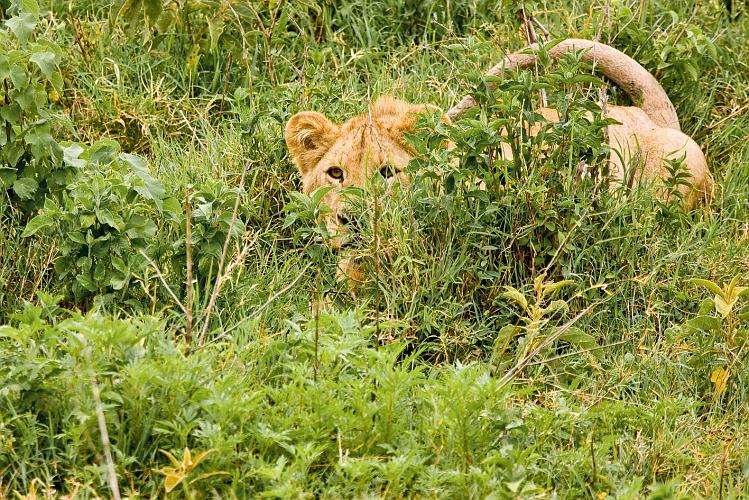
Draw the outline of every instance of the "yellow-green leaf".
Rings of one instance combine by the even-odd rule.
[[[176,486],[182,482],[185,476],[182,474],[174,472],[176,473],[171,473],[166,475],[164,482],[165,491],[168,493],[172,491]]]
[[[711,374],[710,380],[714,385],[715,395],[718,396],[724,392],[727,385],[727,381],[729,377],[729,371],[722,367],[716,367]]]
[[[726,302],[722,297],[716,295],[714,299],[715,306],[717,313],[721,314],[722,318],[726,318],[731,312],[733,305],[735,301]]]
[[[525,310],[527,310],[528,306],[527,300],[523,294],[518,290],[510,286],[506,286],[506,292],[502,293],[502,297],[509,299],[519,304]]]
[[[708,289],[717,295],[723,296],[723,291],[718,285],[711,281],[703,279],[692,279],[691,281],[696,284],[704,287]]]

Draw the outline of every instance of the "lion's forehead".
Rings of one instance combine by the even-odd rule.
[[[389,135],[386,131],[365,127],[349,130],[344,129],[341,135],[325,156],[322,163],[324,167],[337,166],[349,170],[349,174],[360,172],[364,173],[365,167],[384,164],[390,161],[398,161],[404,158],[405,153]]]

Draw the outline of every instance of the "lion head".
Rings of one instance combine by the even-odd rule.
[[[437,108],[429,105],[413,105],[394,98],[382,97],[364,113],[350,119],[341,125],[335,124],[320,113],[308,111],[300,112],[291,117],[286,126],[285,138],[292,160],[300,172],[303,182],[303,193],[308,194],[323,186],[334,186],[322,200],[332,210],[324,221],[328,229],[334,236],[332,241],[333,247],[339,247],[346,243],[351,217],[347,211],[346,202],[341,190],[348,187],[366,188],[368,179],[377,174],[381,174],[389,185],[409,182],[405,169],[414,153],[403,135],[412,130],[420,113]]]

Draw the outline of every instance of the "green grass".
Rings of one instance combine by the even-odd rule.
[[[605,497],[620,498],[743,497],[749,493],[749,379],[745,370],[749,314],[745,295],[723,319],[714,308],[714,294],[693,279],[748,285],[749,251],[749,65],[749,10],[729,23],[722,2],[611,1],[610,32],[604,1],[524,2],[554,36],[599,37],[636,58],[659,79],[676,105],[683,127],[704,149],[718,186],[713,201],[688,213],[656,202],[645,192],[591,199],[592,184],[571,192],[567,155],[579,153],[562,135],[557,156],[529,155],[525,164],[456,169],[444,152],[430,149],[415,170],[457,175],[454,190],[446,182],[425,180],[378,202],[379,226],[361,228],[360,254],[370,255],[376,240],[382,257],[366,261],[368,282],[354,298],[336,276],[337,256],[317,237],[312,201],[293,197],[301,182],[286,153],[282,128],[293,112],[317,109],[338,122],[366,109],[367,99],[386,94],[448,107],[477,85],[480,75],[506,52],[526,45],[511,3],[402,2],[342,0],[329,4],[258,2],[232,4],[243,25],[227,13],[223,34],[212,49],[205,22],[219,7],[189,14],[176,2],[179,22],[148,38],[97,2],[46,4],[34,37],[61,47],[65,93],[52,108],[68,118],[55,120],[55,139],[89,144],[114,139],[123,151],[141,154],[175,206],[143,212],[156,220],[157,233],[143,245],[157,269],[142,260],[124,290],[104,289],[81,297],[71,293],[74,276],[61,277],[51,263],[65,252],[66,236],[43,232],[22,238],[23,229],[34,215],[5,187],[0,206],[0,495],[111,497],[99,417],[104,416],[114,470],[123,497],[164,496],[167,476],[177,477],[185,449],[208,453],[168,495],[187,497]],[[560,301],[534,323],[507,293],[510,286],[535,303],[534,280],[547,268],[546,282],[571,281],[552,298]],[[185,192],[192,192],[193,339],[187,342]],[[505,183],[488,183],[489,199],[470,195],[469,177],[504,168]],[[556,97],[596,100],[588,87],[561,89],[542,73],[532,77]],[[516,92],[499,92],[494,114],[518,113],[523,105]],[[209,311],[226,234],[231,232],[225,262],[230,268]],[[371,196],[358,205],[366,216],[374,210]],[[724,390],[720,390],[719,368],[729,371]],[[190,58],[196,36],[201,58]]]

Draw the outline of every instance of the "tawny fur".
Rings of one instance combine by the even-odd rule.
[[[696,142],[682,132],[672,103],[658,82],[638,63],[616,49],[600,43],[569,38],[549,50],[551,57],[556,58],[571,50],[586,50],[582,59],[593,62],[603,74],[622,88],[638,106],[607,105],[606,115],[619,123],[608,127],[608,140],[611,148],[610,169],[615,185],[632,179],[635,183],[650,182],[656,186],[668,176],[667,161],[682,159],[689,177],[689,185],[680,187],[687,207],[712,194],[713,184],[704,155]],[[292,116],[286,126],[285,137],[291,157],[301,174],[305,194],[323,186],[333,185],[340,189],[349,186],[365,187],[367,179],[387,164],[398,172],[389,182],[408,182],[404,170],[412,156],[403,134],[413,128],[417,114],[434,107],[427,105],[414,105],[389,97],[382,97],[369,108],[368,112],[350,119],[342,125],[334,124],[320,113],[305,111]],[[332,189],[323,200],[333,211],[325,222],[331,231],[341,233],[345,201],[337,189]],[[508,55],[503,62],[490,70],[490,74],[497,75],[506,69],[526,68],[536,63],[536,56],[529,52]],[[457,116],[476,103],[468,96],[444,116],[445,122]],[[557,110],[542,107],[539,111],[548,121],[557,122],[559,118]],[[343,172],[343,179],[334,179],[328,174],[334,166]],[[341,241],[335,238],[333,244],[340,247]],[[537,133],[540,127],[534,127],[530,133]],[[512,152],[508,146],[505,157]],[[631,168],[638,169],[631,176]]]

